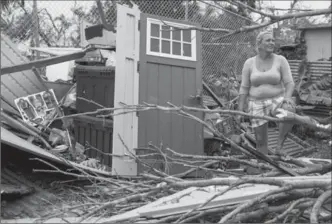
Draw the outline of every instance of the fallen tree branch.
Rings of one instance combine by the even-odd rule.
[[[319,196],[312,209],[312,211],[310,215],[310,223],[318,223],[318,214],[320,210],[320,209],[324,203],[328,198],[331,198],[331,193],[332,193],[331,189],[324,192],[324,193]]]
[[[213,41],[217,41],[230,36],[241,33],[246,32],[248,32],[260,29],[276,23],[285,20],[289,19],[306,17],[322,15],[328,14],[332,14],[331,9],[319,9],[321,10],[316,10],[304,12],[289,13],[279,16],[273,15],[272,17],[268,15],[269,20],[265,22],[258,25],[246,26],[244,26],[239,29],[231,31],[227,34],[216,38],[213,38]]]
[[[283,205],[273,206],[268,206],[258,209],[259,210],[249,212],[241,213],[237,215],[231,220],[229,220],[233,222],[231,223],[236,223],[241,222],[243,223],[247,221],[247,220],[260,219],[261,219],[267,215],[272,213],[279,213],[286,210],[288,206],[287,204],[281,204]],[[312,206],[313,202],[306,202],[298,206],[299,208],[304,209],[309,207]]]
[[[188,217],[198,210],[201,209],[213,200],[218,197],[223,195],[233,188],[245,183],[245,181],[239,180],[239,181],[234,183],[224,190],[220,192],[215,194],[211,197],[206,200],[206,201],[195,208],[194,208],[186,213],[177,220],[176,219],[175,223],[180,223],[180,222]]]
[[[279,123],[280,122],[288,122],[290,121],[298,123],[307,125],[317,130],[331,133],[332,129],[331,124],[326,125],[322,125],[317,121],[307,116],[302,116],[280,109],[279,110],[279,117],[263,116],[259,116],[235,110],[213,110],[194,107],[184,106],[176,106],[168,102],[171,107],[161,106],[160,105],[144,103],[144,105],[128,105],[120,103],[121,107],[117,108],[107,108],[97,109],[96,111],[90,112],[81,113],[69,115],[56,118],[56,119],[60,119],[85,115],[96,115],[100,117],[106,118],[112,116],[116,116],[131,113],[141,112],[145,111],[154,110],[159,110],[167,112],[177,112],[181,114],[197,121],[198,118],[186,112],[186,111],[191,112],[217,113],[224,115],[239,115],[250,118],[262,119]],[[98,115],[100,113],[105,112],[116,111],[118,110],[122,111],[114,115],[114,113],[108,114]]]
[[[318,164],[314,166],[310,166],[310,167],[294,169],[294,171],[300,175],[306,175],[314,173],[317,173],[324,174],[332,171],[332,164],[322,164],[318,165]],[[277,171],[273,171],[259,175],[262,177],[269,177],[278,176],[282,174],[280,171],[276,170]]]
[[[279,223],[277,222],[285,218],[295,207],[304,202],[312,201],[314,199],[310,198],[302,198],[300,199],[299,199],[295,201],[282,213],[278,215],[272,219],[265,222],[266,223]],[[313,203],[314,202],[310,203],[313,204]]]
[[[331,184],[331,180],[322,178],[321,180],[316,180],[314,181],[306,179],[302,180],[285,180],[273,178],[269,178],[265,177],[264,178],[252,177],[245,177],[237,178],[217,178],[206,180],[195,180],[191,181],[187,180],[180,182],[169,183],[169,187],[185,188],[192,187],[206,187],[212,185],[212,186],[217,185],[231,185],[241,180],[246,181],[246,183],[257,184],[265,184],[270,185],[283,186],[287,184],[291,184],[291,186],[298,189],[311,188],[325,188]]]
[[[181,158],[193,159],[208,160],[216,160],[234,162],[250,166],[256,168],[268,170],[272,170],[273,168],[273,167],[267,164],[261,163],[257,163],[251,162],[247,160],[234,158],[230,157],[216,156],[203,156],[197,155],[183,154],[176,152],[173,150],[169,148],[166,148],[166,150],[171,152],[172,154]]]
[[[273,190],[259,196],[254,199],[247,202],[239,206],[231,212],[226,215],[222,217],[218,223],[225,223],[239,213],[245,209],[250,207],[251,206],[269,196],[274,194],[288,191],[294,188],[293,187],[292,185],[288,185],[279,189]]]
[[[85,220],[94,214],[104,209],[108,208],[117,204],[123,203],[127,203],[131,201],[138,200],[142,200],[147,197],[159,191],[161,189],[158,189],[145,193],[136,194],[119,199],[106,203],[103,205],[93,210],[82,217],[78,220],[78,222],[87,221]],[[103,222],[107,222],[107,218],[106,220],[103,220]]]

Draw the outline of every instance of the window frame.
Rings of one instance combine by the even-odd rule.
[[[195,26],[184,24],[167,21],[162,21],[157,19],[151,18],[147,18],[146,44],[146,54],[148,55],[169,58],[174,59],[178,59],[190,61],[197,61],[197,53],[196,51],[197,39],[196,37],[197,31],[193,29],[189,31],[191,31],[191,56],[176,55],[172,54],[172,46],[173,42],[180,43],[181,43],[181,50],[184,50],[183,49],[183,44],[189,44],[189,42],[184,42],[182,36],[183,31],[181,31],[181,40],[179,41],[177,40],[173,41],[172,38],[172,31],[170,31],[170,39],[168,39],[162,38],[162,32],[160,29],[159,33],[159,37],[155,37],[151,36],[151,24],[157,24],[161,27],[167,25],[171,27],[182,28],[188,28],[193,27]],[[150,50],[151,38],[160,40],[159,41],[159,52],[155,52]],[[162,40],[166,40],[170,41],[170,54],[160,52],[162,51]],[[181,52],[182,55],[182,51]]]

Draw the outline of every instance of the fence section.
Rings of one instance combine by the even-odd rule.
[[[58,47],[80,47],[80,22],[84,20],[91,23],[96,24],[100,22],[100,17],[97,6],[96,1],[26,1],[24,6],[17,4],[11,6],[9,10],[1,13],[1,24],[2,32],[8,35],[17,44],[22,53],[34,60],[38,56],[29,50],[29,47],[39,46]],[[239,79],[243,64],[246,59],[254,54],[255,34],[254,32],[241,33],[217,40],[215,40],[226,33],[214,32],[202,32],[202,66],[203,78],[206,83],[215,90],[215,93],[226,101],[231,99],[233,95],[229,93],[228,89],[233,89],[236,93],[237,84],[234,80]],[[252,24],[251,20],[227,9],[224,2],[204,1],[160,1],[150,0],[138,1],[140,0],[128,1],[102,1],[103,7],[106,17],[108,23],[116,26],[116,3],[123,3],[133,2],[138,5],[141,12],[181,20],[185,20],[197,23],[206,28],[218,28],[234,30],[238,29],[243,26]],[[214,89],[217,79],[222,80],[223,86]]]

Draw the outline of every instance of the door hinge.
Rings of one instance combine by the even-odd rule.
[[[140,70],[140,64],[138,60],[137,62],[137,71],[139,74]]]
[[[138,20],[138,31],[140,31],[140,20]]]

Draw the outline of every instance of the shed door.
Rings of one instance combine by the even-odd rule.
[[[136,5],[132,8],[129,8],[123,5],[117,4],[117,24],[116,47],[116,68],[115,79],[114,102],[114,107],[119,108],[119,103],[123,103],[129,105],[138,105],[138,78],[137,65],[139,54],[139,36],[138,23],[140,15],[140,11]],[[113,117],[113,154],[120,155],[128,155],[135,153],[134,149],[137,147],[137,140],[138,120],[135,113],[130,113],[119,115]],[[135,160],[127,157],[120,157],[112,156],[112,172],[116,175],[137,175],[137,165]],[[125,111],[123,110],[117,110],[117,114]]]
[[[178,106],[184,105],[189,106],[201,106],[200,100],[192,97],[200,93],[202,89],[201,64],[201,51],[199,46],[201,46],[201,37],[199,32],[195,30],[183,30],[169,31],[177,27],[187,27],[197,24],[190,24],[183,21],[169,19],[145,14],[141,14],[140,23],[140,40],[139,95],[139,104],[145,103],[155,104],[163,106],[169,106],[168,102]],[[159,147],[162,143],[163,148],[168,147],[180,153],[203,155],[203,126],[197,122],[174,113],[169,113],[154,110],[139,113],[138,125],[139,129],[138,134],[138,146],[143,147],[147,146],[149,142]],[[155,168],[161,169],[170,173],[178,173],[186,170],[189,168],[179,165],[173,164],[166,169],[165,164],[161,161],[154,161],[155,157],[150,160],[146,160],[149,164],[153,163]],[[203,113],[196,113],[195,111],[194,115],[203,119]],[[138,173],[142,172],[143,167],[139,166]]]

